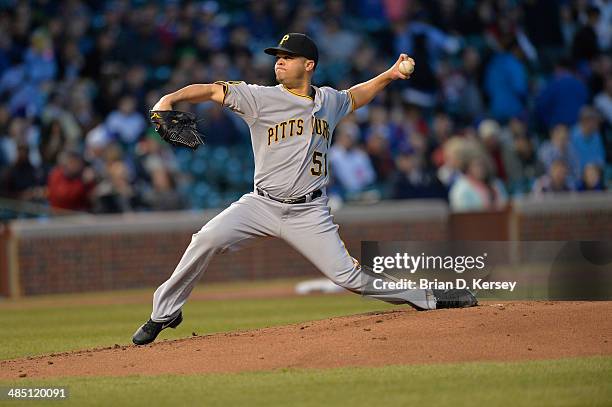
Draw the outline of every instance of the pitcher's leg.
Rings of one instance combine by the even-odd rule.
[[[302,254],[330,279],[338,285],[351,291],[394,304],[409,303],[421,309],[436,309],[436,302],[431,290],[387,290],[379,289],[374,283],[378,276],[368,272],[348,252],[338,233],[338,225],[334,224],[328,208],[323,205],[306,209],[300,214],[288,219],[284,222],[281,237]]]
[[[208,222],[201,230],[193,235],[190,243],[170,278],[155,291],[153,298],[153,310],[151,316],[152,321],[161,322],[170,320],[178,313],[190,294],[193,288],[216,253],[239,250],[248,240],[261,236],[275,236],[278,229],[278,219],[273,212],[273,208],[266,206],[264,201],[250,194],[246,194]]]

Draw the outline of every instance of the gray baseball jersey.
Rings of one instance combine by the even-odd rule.
[[[343,117],[354,109],[354,101],[350,91],[338,91],[328,87],[314,88],[314,98],[293,93],[281,85],[271,87],[252,85],[241,82],[217,82],[223,85],[225,94],[223,104],[241,116],[250,127],[255,162],[254,191],[246,194],[208,222],[196,233],[170,278],[157,289],[154,295],[151,319],[158,322],[168,321],[178,314],[200,277],[216,254],[240,249],[251,240],[261,237],[274,237],[282,239],[297,250],[330,279],[346,289],[392,303],[411,303],[420,308],[431,309],[436,308],[436,301],[430,290],[379,291],[374,288],[376,276],[368,272],[348,252],[338,233],[338,226],[333,221],[324,187],[328,182],[327,154],[334,128]],[[268,197],[297,198],[312,192],[323,187],[323,195],[299,204],[282,203]],[[269,196],[262,196],[255,192],[256,187],[266,192]]]
[[[263,86],[247,84],[243,82],[216,82],[224,86],[225,95],[223,104],[239,115],[249,125],[255,161],[254,185],[276,197],[289,198],[302,196],[326,185],[329,177],[327,152],[331,144],[332,133],[339,121],[354,109],[353,97],[348,90],[338,91],[329,87],[314,87],[315,97],[300,95],[292,92],[282,85],[272,86]]]

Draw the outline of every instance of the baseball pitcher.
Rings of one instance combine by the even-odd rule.
[[[423,310],[454,307],[469,307],[477,304],[476,298],[467,290],[432,291],[428,290],[380,291],[371,289],[373,280],[381,277],[371,273],[348,253],[331,215],[325,188],[328,181],[328,154],[334,129],[343,117],[368,103],[392,81],[409,77],[414,61],[403,53],[388,70],[368,81],[340,91],[327,87],[312,86],[311,80],[318,63],[318,51],[314,42],[305,34],[291,33],[282,37],[278,46],[265,49],[266,53],[275,56],[276,86],[263,86],[230,81],[190,85],[162,97],[151,111],[172,111],[174,104],[185,101],[193,103],[213,101],[231,109],[249,125],[255,163],[254,189],[233,203],[194,234],[190,243],[170,278],[155,291],[151,318],[134,333],[133,342],[138,345],[151,343],[164,328],[176,328],[182,321],[182,308],[200,277],[216,254],[237,250],[251,239],[273,236],[284,240],[311,261],[320,271],[337,284],[355,293],[364,294],[392,303],[406,303]]]

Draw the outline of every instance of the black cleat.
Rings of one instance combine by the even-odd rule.
[[[144,345],[153,342],[161,331],[169,327],[173,329],[180,325],[183,319],[181,311],[177,316],[170,320],[165,322],[155,322],[150,319],[135,332],[132,339],[133,343],[137,345]]]
[[[436,309],[451,308],[461,308],[472,307],[478,305],[478,302],[475,296],[467,289],[454,289],[450,290],[433,290],[433,293],[436,298]]]

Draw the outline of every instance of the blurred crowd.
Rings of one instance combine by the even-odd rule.
[[[367,106],[348,116],[337,128],[330,154],[331,194],[340,200],[446,198],[455,211],[503,208],[510,198],[530,194],[538,196],[558,191],[594,191],[612,186],[612,1],[602,0],[423,0],[157,1],[5,0],[0,2],[0,199],[49,205],[59,211],[114,213],[145,210],[170,210],[225,206],[252,188],[253,161],[248,129],[237,116],[211,103],[174,106],[198,114],[207,145],[194,152],[164,145],[148,123],[147,112],[162,95],[192,83],[209,83],[218,80],[237,80],[274,86],[273,59],[262,52],[264,47],[276,44],[286,32],[305,32],[317,42],[321,54],[313,84],[346,89],[387,69],[403,51],[416,59],[416,70],[409,81],[396,81]]]

